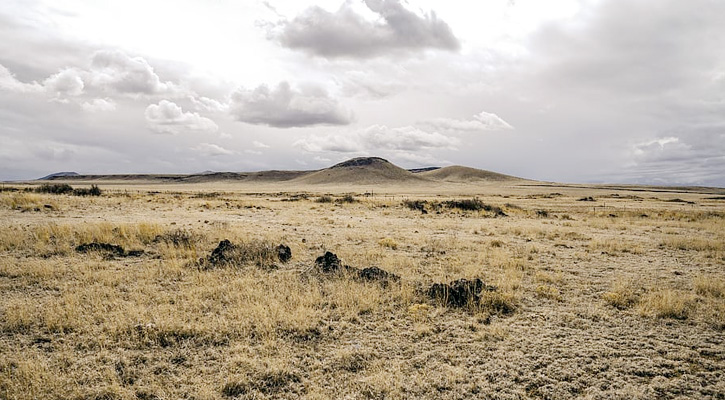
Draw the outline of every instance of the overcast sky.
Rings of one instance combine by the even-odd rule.
[[[60,171],[87,173],[189,173],[205,171],[249,171],[269,169],[317,169],[356,156],[381,156],[405,168],[459,164],[546,181],[725,185],[725,0],[558,0],[417,1],[391,0],[248,1],[232,0],[3,0],[0,4],[0,180],[29,179]]]

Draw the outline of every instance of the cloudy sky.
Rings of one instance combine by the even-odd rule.
[[[547,181],[725,185],[725,2],[720,0],[488,0],[484,2],[415,0],[346,0],[293,1],[187,0],[163,1],[134,0],[3,0],[0,4],[0,180],[37,178],[52,172],[109,173],[190,173],[204,171],[249,171],[269,169],[317,169],[360,155],[382,156],[403,167],[459,164]]]

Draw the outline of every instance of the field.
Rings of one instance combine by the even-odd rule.
[[[291,189],[283,184],[165,184],[102,182],[100,196],[23,192],[24,185],[2,188],[0,202],[0,399],[247,399],[278,398],[341,399],[428,398],[557,399],[564,398],[609,399],[725,398],[725,201],[721,192],[624,187],[509,184],[386,186],[379,188],[308,185]],[[431,284],[479,278],[489,287],[459,307],[431,294]],[[356,269],[377,266],[401,279],[361,279],[354,270],[323,271],[314,261],[328,250]],[[227,238],[237,251],[225,262],[216,262],[211,252]],[[278,244],[290,246],[292,258],[285,263],[276,257]],[[78,245],[97,244],[79,252]]]

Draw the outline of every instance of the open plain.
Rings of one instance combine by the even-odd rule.
[[[332,169],[309,176],[253,181],[227,180],[188,182],[122,179],[68,180],[75,187],[99,184],[101,196],[37,193],[38,183],[4,185],[0,202],[0,399],[89,399],[370,398],[614,399],[725,398],[725,189],[550,184],[496,176],[478,180],[468,170],[404,180],[385,164],[365,172],[365,179],[349,165],[341,180],[324,178]],[[430,286],[462,279],[485,281],[486,289],[461,307],[431,295]],[[345,269],[324,272],[314,261],[328,251],[336,254],[343,263],[357,269],[376,266],[400,279],[365,280]],[[211,254],[225,238],[238,250],[227,262],[218,262]],[[292,256],[286,263],[276,257],[279,244],[289,246]]]

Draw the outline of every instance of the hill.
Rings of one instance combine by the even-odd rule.
[[[416,175],[411,172],[397,166],[382,158],[376,157],[361,157],[351,159],[328,168],[317,171],[300,177],[293,181],[304,184],[374,184],[397,183],[424,182],[427,180]]]
[[[416,175],[418,175],[433,180],[439,181],[461,183],[470,183],[484,181],[502,182],[507,181],[521,180],[521,178],[489,171],[461,166],[449,166],[429,171],[421,172]]]
[[[380,157],[357,157],[320,170],[302,171],[288,170],[274,170],[254,172],[217,172],[209,171],[193,174],[118,174],[96,175],[80,175],[74,172],[59,172],[39,179],[77,182],[96,181],[138,181],[168,183],[242,182],[257,183],[270,183],[287,182],[305,185],[345,184],[358,185],[428,183],[434,182],[457,183],[472,183],[501,182],[523,180],[516,177],[478,169],[460,166],[418,168],[410,170],[403,169]]]
[[[37,179],[38,180],[51,180],[55,179],[69,177],[78,176],[80,175],[76,172],[56,172],[58,173],[53,173]]]

